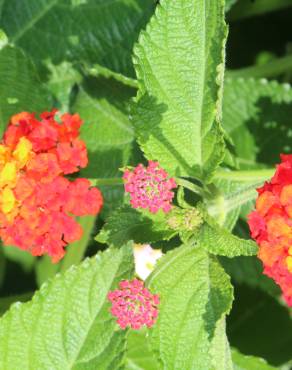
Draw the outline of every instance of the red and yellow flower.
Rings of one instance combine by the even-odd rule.
[[[53,262],[58,262],[65,254],[64,248],[67,244],[78,240],[82,234],[82,230],[73,216],[94,215],[100,212],[103,202],[100,191],[96,188],[92,188],[89,181],[81,178],[70,182],[64,175],[71,174],[86,166],[88,162],[86,146],[79,136],[79,131],[82,121],[78,115],[63,114],[59,123],[55,118],[56,110],[41,114],[41,120],[37,120],[34,114],[23,112],[12,117],[4,134],[0,149],[0,237],[6,245],[13,245],[30,252],[36,256],[47,254],[51,256]]]
[[[248,222],[251,232],[251,236],[255,239],[259,246],[259,251],[258,256],[264,264],[264,273],[275,280],[275,282],[282,288],[284,298],[289,306],[292,306],[292,155],[281,155],[281,162],[277,167],[276,171],[270,182],[266,182],[263,187],[257,189],[259,194],[256,203],[256,210],[251,213],[248,218]]]

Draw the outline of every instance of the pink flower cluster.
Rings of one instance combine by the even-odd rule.
[[[133,208],[139,208],[148,209],[152,213],[156,213],[160,208],[166,213],[170,211],[171,207],[171,203],[175,193],[171,190],[177,187],[177,185],[174,179],[169,177],[168,173],[160,167],[158,162],[149,161],[147,168],[140,164],[131,171],[130,169],[125,170],[123,177],[125,185],[125,191],[130,193],[130,202]]]
[[[158,295],[154,295],[144,286],[143,282],[137,279],[131,280],[133,281],[124,280],[119,283],[119,289],[109,292],[108,298],[112,304],[111,312],[113,316],[117,317],[117,323],[123,330],[127,327],[138,330],[144,325],[151,327],[155,324],[158,314],[157,306],[160,304]]]

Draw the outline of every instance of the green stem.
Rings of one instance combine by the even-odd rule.
[[[228,21],[234,21],[262,14],[287,8],[292,6],[291,0],[258,0],[253,2],[245,0],[242,0],[237,3],[231,10],[228,14]]]
[[[79,223],[83,230],[83,234],[81,239],[75,242],[70,244],[67,248],[66,254],[61,264],[60,271],[66,271],[70,266],[78,264],[83,258],[90,239],[92,230],[95,223],[96,217],[94,216],[84,216],[79,218]]]
[[[239,182],[248,182],[266,180],[272,177],[275,171],[275,169],[261,169],[259,170],[254,170],[232,171],[228,171],[220,170],[216,173],[215,178],[220,179],[233,180]]]
[[[203,189],[197,185],[187,180],[180,178],[175,178],[176,183],[181,186],[201,196],[203,196]]]
[[[123,179],[121,178],[97,178],[95,179],[89,179],[90,183],[91,181],[92,186],[115,186],[123,185]]]
[[[284,73],[287,71],[292,70],[292,55],[287,55],[289,56],[282,57],[269,62],[263,65],[247,67],[242,69],[230,70],[226,73],[227,77],[238,78],[238,77],[249,78],[247,77],[259,78],[263,77],[268,78],[274,77]]]

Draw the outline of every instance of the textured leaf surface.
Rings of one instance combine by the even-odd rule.
[[[248,256],[255,255],[258,250],[256,243],[251,240],[242,239],[232,234],[227,230],[218,226],[214,223],[210,224],[206,221],[200,229],[199,236],[199,241],[200,245],[210,252],[214,254],[218,254],[223,256],[232,257],[243,255],[244,256]]]
[[[258,161],[264,163],[274,163],[279,162],[279,153],[286,152],[291,152],[292,148],[291,143],[291,138],[292,134],[290,118],[292,114],[292,90],[290,84],[280,84],[275,81],[268,81],[265,79],[236,79],[226,78],[224,87],[223,110],[223,125],[225,129],[233,139],[237,155],[244,160],[240,161],[246,168],[252,166],[254,161]]]
[[[0,50],[0,135],[1,137],[11,115],[22,111],[41,112],[51,108],[51,103],[47,93],[41,86],[34,67],[30,60],[18,48],[7,46]]]
[[[164,214],[159,212],[158,214],[142,213],[128,206],[123,206],[111,214],[107,220],[105,225],[101,232],[97,237],[98,241],[107,243],[114,246],[119,247],[129,240],[132,240],[137,243],[148,243],[168,239],[170,239],[176,232],[168,228]]]
[[[160,362],[162,369],[176,369],[205,370],[210,368],[212,360],[209,352],[210,346],[215,332],[216,324],[230,309],[233,296],[233,292],[228,275],[227,276],[216,260],[212,258],[201,248],[192,246],[182,246],[168,253],[161,259],[156,268],[147,280],[150,288],[159,293],[161,301],[158,320],[151,332],[151,340],[152,346]]]
[[[132,257],[131,246],[126,246],[120,249],[110,250],[84,261],[79,267],[72,268],[62,275],[58,275],[47,284],[43,285],[40,291],[36,294],[31,302],[24,304],[15,304],[10,310],[0,321],[0,370],[39,369],[45,370],[88,369],[120,369],[125,343],[125,332],[117,330],[115,321],[109,312],[109,304],[106,297],[109,290],[115,288],[118,281],[124,278],[129,278],[132,273]]]
[[[105,199],[104,206],[104,210],[106,213],[114,207],[121,204],[124,192],[122,182],[116,182],[111,180],[117,180],[123,175],[119,168],[126,166],[129,162],[133,152],[133,144],[134,134],[133,129],[128,117],[128,103],[130,99],[134,94],[134,90],[112,79],[100,78],[98,79],[90,79],[81,87],[73,108],[74,111],[78,112],[84,121],[81,131],[81,136],[86,143],[89,157],[89,165],[79,173],[83,176],[95,179],[104,180],[105,186],[100,186]]]
[[[234,349],[232,351],[232,357],[234,368],[234,370],[275,370],[278,368],[270,366],[264,359],[252,356],[247,356],[242,354],[238,351]]]
[[[224,67],[224,54],[221,50],[224,46],[226,35],[226,27],[224,21],[224,7],[221,0],[162,0],[146,31],[140,37],[139,43],[136,47],[134,60],[139,86],[137,101],[133,109],[134,121],[138,136],[138,141],[147,158],[156,160],[173,175],[190,175],[200,178],[210,176],[222,159],[224,152],[224,144],[219,122],[221,113],[220,101],[221,89]]]
[[[21,0],[4,0],[2,11],[1,24],[10,41],[26,50],[33,58],[37,62],[49,59],[55,64],[68,60],[86,61],[103,65],[117,72],[133,75],[133,69],[131,61],[131,51],[141,29],[145,24],[153,12],[155,2],[151,0],[115,0],[111,1],[97,0]]]
[[[211,357],[212,370],[222,369],[227,370],[234,370],[233,367],[231,356],[230,346],[226,334],[226,321],[224,316],[222,319],[217,322],[214,337],[212,340],[211,345],[210,351]]]

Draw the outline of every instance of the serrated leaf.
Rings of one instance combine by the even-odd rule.
[[[163,213],[152,214],[144,212],[140,212],[128,206],[123,206],[112,213],[106,221],[105,225],[97,237],[97,241],[118,247],[122,246],[126,241],[131,240],[137,243],[148,243],[163,240],[167,240],[174,236],[176,232],[168,227],[165,216]]]
[[[224,154],[224,140],[219,121],[221,113],[221,93],[224,65],[224,48],[226,36],[226,26],[224,22],[224,8],[222,0],[162,0],[148,26],[146,32],[142,32],[139,42],[134,51],[134,63],[138,79],[139,91],[133,110],[133,121],[135,125],[138,137],[138,141],[147,158],[157,160],[170,174],[180,176],[186,175],[208,180],[223,158]]]
[[[205,370],[211,368],[212,359],[209,352],[211,343],[214,337],[216,325],[230,309],[233,296],[233,292],[229,278],[216,260],[208,255],[202,248],[184,245],[166,254],[159,262],[146,282],[151,289],[159,294],[161,300],[158,321],[151,331],[150,338],[152,346],[162,368],[177,370],[185,369],[194,370]]]
[[[128,105],[129,101],[136,91],[114,80],[105,78],[92,79],[86,80],[81,87],[73,106],[73,110],[79,113],[84,121],[81,131],[81,137],[85,142],[88,150],[89,164],[84,170],[80,171],[80,176],[83,176],[95,179],[104,180],[105,185],[100,187],[105,199],[104,206],[103,215],[107,215],[111,210],[122,203],[124,192],[122,181],[116,183],[112,182],[113,179],[120,180],[123,173],[118,169],[125,166],[132,160],[133,152],[134,131],[128,117]]]
[[[118,330],[114,319],[109,312],[109,303],[106,298],[109,290],[114,288],[121,279],[130,278],[133,272],[132,249],[129,245],[119,249],[109,250],[90,259],[86,260],[78,267],[72,268],[62,275],[58,275],[48,283],[44,285],[29,303],[14,305],[0,321],[0,370],[39,369],[45,370],[86,369],[120,369],[125,345],[125,331]]]
[[[0,125],[0,134],[1,138],[10,117],[14,114],[23,111],[37,112],[38,113],[51,108],[51,102],[49,98],[49,95],[41,85],[34,67],[30,60],[26,57],[22,51],[17,48],[11,46],[7,46],[0,50]]]
[[[223,127],[232,138],[234,142],[237,155],[242,159],[241,165],[246,168],[251,167],[255,161],[272,164],[279,162],[279,153],[286,153],[291,152],[291,137],[292,133],[291,126],[290,117],[292,113],[292,90],[289,84],[281,84],[275,81],[268,81],[265,79],[260,79],[226,78],[224,85],[223,112]]]
[[[277,368],[269,365],[264,359],[257,357],[244,355],[235,349],[232,349],[232,357],[234,368],[234,370],[277,370]]]
[[[249,239],[242,239],[216,224],[215,222],[210,223],[209,224],[207,220],[200,229],[198,237],[198,241],[201,246],[210,252],[214,254],[219,255],[230,257],[234,257],[242,255],[247,256],[256,255],[258,248],[255,242]]]
[[[54,64],[58,64],[65,60],[85,61],[93,63],[98,63],[117,72],[133,75],[133,67],[131,61],[131,53],[133,45],[137,38],[139,33],[153,12],[154,6],[153,0],[118,0],[114,1],[92,0],[79,1],[71,0],[3,0],[1,23],[11,42],[23,48],[39,65],[42,61],[50,59]]]

